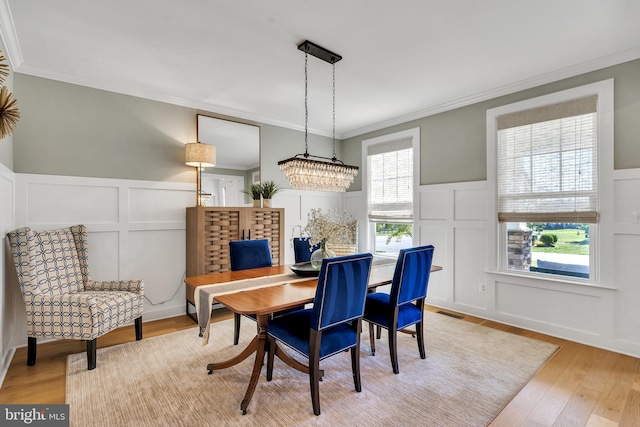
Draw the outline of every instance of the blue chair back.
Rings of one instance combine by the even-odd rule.
[[[319,243],[311,247],[309,242],[309,238],[294,238],[293,242],[295,261],[297,263],[306,262],[310,262],[311,253],[316,250],[319,249],[320,245]]]
[[[396,265],[390,293],[390,302],[398,306],[422,298],[426,297],[427,290],[434,249],[432,245],[404,249],[400,251]]]
[[[272,262],[268,240],[266,239],[259,239],[257,240],[245,240],[231,241],[229,244],[230,254],[231,270],[233,271],[272,266]]]
[[[372,261],[372,255],[367,253],[324,259],[320,270],[312,312],[310,326],[315,330],[320,331],[336,324],[362,317]]]

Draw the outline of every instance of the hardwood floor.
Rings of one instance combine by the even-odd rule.
[[[640,426],[640,359],[611,352],[478,318],[464,315],[463,320],[511,333],[553,343],[561,347],[554,355],[510,402],[490,425],[496,427],[501,426],[588,426],[592,427],[627,426]],[[26,366],[26,348],[17,349],[0,392],[0,402],[7,404],[16,403],[32,404],[65,403],[65,375],[67,355],[85,351],[85,343],[76,341],[58,341],[38,345],[37,365],[30,367]],[[143,328],[145,338],[195,327],[193,321],[185,315],[173,318],[144,323]],[[98,339],[98,348],[114,345],[135,340],[132,326],[116,330]],[[231,313],[223,309],[214,311],[215,320],[224,320],[232,317]],[[441,311],[456,313],[427,306],[428,311]]]

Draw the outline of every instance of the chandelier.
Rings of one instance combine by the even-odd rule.
[[[341,56],[333,53],[309,41],[305,41],[297,47],[305,53],[305,154],[298,154],[291,158],[277,162],[280,168],[285,175],[289,183],[294,189],[333,192],[345,192],[354,180],[359,168],[355,166],[346,165],[336,157],[335,142],[335,63],[341,60]],[[333,130],[332,134],[333,148],[333,158],[309,155],[308,150],[308,54],[310,54],[331,64],[333,69]]]

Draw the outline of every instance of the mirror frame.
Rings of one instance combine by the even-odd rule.
[[[197,113],[196,116],[196,136],[198,142],[204,143],[216,146],[216,166],[212,168],[204,169],[202,174],[226,175],[215,169],[221,169],[234,170],[234,168],[224,168],[224,161],[220,162],[221,149],[217,148],[221,145],[213,141],[201,139],[203,133],[201,130],[201,117],[204,119],[211,119],[226,123],[230,125],[238,125],[244,127],[257,128],[258,157],[257,161],[258,165],[258,171],[261,178],[262,172],[262,151],[261,128],[258,124],[246,123],[235,120],[202,114]],[[240,168],[236,170],[243,170],[245,173],[245,189],[253,182],[255,171],[250,174],[248,172],[253,169],[242,169]],[[245,195],[245,204],[251,203],[249,196]],[[224,157],[224,148],[221,153]],[[222,167],[217,166],[222,163]]]

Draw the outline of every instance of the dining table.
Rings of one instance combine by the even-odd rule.
[[[246,392],[240,406],[243,414],[245,414],[257,385],[264,362],[264,358],[267,347],[267,332],[269,318],[272,314],[301,306],[313,302],[316,293],[317,277],[305,277],[292,272],[289,266],[276,266],[254,269],[187,277],[184,282],[197,288],[194,294],[196,301],[197,313],[203,345],[207,345],[211,322],[211,305],[214,300],[223,305],[235,313],[255,317],[257,324],[257,332],[249,344],[236,355],[227,360],[209,363],[206,367],[210,375],[213,371],[231,367],[243,361],[255,353],[255,359]],[[394,273],[396,261],[390,258],[374,257],[367,287],[372,290],[380,286],[390,284]],[[276,345],[274,355],[291,367],[304,373],[309,374],[309,368],[286,353],[280,346]],[[432,265],[431,272],[442,270],[440,266]]]

